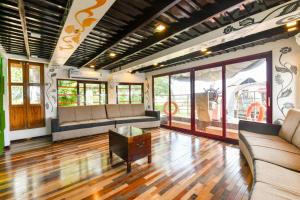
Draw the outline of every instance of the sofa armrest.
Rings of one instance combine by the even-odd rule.
[[[268,124],[264,123],[255,122],[240,120],[239,123],[239,131],[242,130],[243,130],[256,133],[268,135],[278,135],[281,128],[281,125],[272,124]]]
[[[160,120],[160,111],[156,111],[146,110],[145,113],[146,117],[147,116],[155,117],[157,120]]]
[[[59,126],[60,128],[59,124],[59,120],[55,118],[51,118],[51,133],[56,132],[60,131],[59,130]]]

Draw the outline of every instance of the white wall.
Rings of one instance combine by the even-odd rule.
[[[291,65],[297,66],[297,75],[292,75],[294,76],[291,84],[289,87],[291,88],[292,92],[289,96],[280,100],[280,104],[282,107],[284,103],[292,103],[296,108],[300,108],[300,46],[296,44],[295,37],[281,40],[265,44],[225,54],[208,58],[203,60],[188,63],[176,66],[155,71],[146,74],[146,79],[148,82],[149,87],[147,97],[149,101],[147,105],[148,107],[152,108],[152,76],[155,75],[165,73],[172,71],[181,70],[205,65],[218,62],[232,59],[240,57],[252,55],[265,52],[272,51],[273,71],[273,121],[284,118],[284,116],[279,110],[276,105],[275,101],[278,94],[281,88],[282,87],[275,82],[275,76],[279,74],[285,82],[286,85],[289,81],[291,77],[290,73],[280,73],[275,70],[275,66],[281,66],[279,62],[280,52],[283,47],[291,47],[292,51],[282,56],[282,60],[290,69]],[[286,113],[287,109],[285,109],[284,114]]]
[[[44,72],[45,80],[45,109],[46,127],[41,128],[29,129],[14,131],[9,131],[9,119],[8,88],[7,83],[5,89],[4,103],[6,115],[5,143],[7,147],[10,143],[10,141],[15,140],[34,137],[47,135],[51,134],[51,126],[50,122],[51,118],[56,118],[57,114],[57,84],[57,79],[68,79],[68,70],[73,67],[66,66],[59,68],[49,68],[47,63],[45,66]],[[81,70],[89,71],[93,71],[94,73],[98,73],[101,81],[108,81],[108,93],[109,97],[108,99],[108,103],[112,104],[116,103],[116,84],[119,82],[126,82],[143,83],[145,79],[145,74],[133,74],[125,72],[118,74],[110,74],[109,71],[101,70],[97,72],[87,68]],[[7,76],[7,58],[4,62],[5,82],[8,83]],[[28,60],[25,57],[12,55],[7,55],[13,58],[10,59]],[[46,63],[45,60],[41,60],[37,59],[36,62]]]

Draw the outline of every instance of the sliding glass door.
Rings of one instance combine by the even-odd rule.
[[[240,62],[226,65],[226,137],[236,139],[238,139],[238,124],[239,120],[245,120],[261,122],[267,123],[267,111],[268,107],[267,102],[268,102],[267,91],[267,62],[265,58],[257,59],[244,62]]]
[[[190,72],[185,72],[187,73],[182,73],[171,75],[170,80],[171,78],[171,85],[170,83],[171,93],[171,126],[173,127],[191,130],[191,83]]]
[[[265,123],[272,123],[271,90],[272,76],[271,53],[266,53],[259,55],[246,57],[195,68],[188,70],[161,75],[153,77],[153,89],[154,109],[161,112],[162,125],[172,128],[186,130],[190,133],[226,140],[238,140],[238,126],[239,120],[244,120],[255,121]]]
[[[222,95],[223,93],[222,67],[215,67],[211,68],[200,70],[195,71],[195,79],[194,83],[195,87],[195,131],[199,133],[208,134],[222,137],[223,135],[222,111],[223,107]]]
[[[161,76],[153,79],[153,96],[154,110],[160,111],[161,124],[169,126],[170,125],[169,110],[169,96],[170,90],[169,92],[170,87],[169,80],[169,76]]]

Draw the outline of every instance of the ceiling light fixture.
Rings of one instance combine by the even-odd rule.
[[[112,58],[116,57],[116,53],[112,52],[108,55]]]
[[[298,29],[297,27],[291,27],[293,28],[288,28],[288,30],[286,31],[290,32],[294,31]]]
[[[95,65],[90,65],[90,68],[95,68]]]
[[[160,24],[156,26],[155,29],[156,32],[161,32],[165,30],[166,28],[166,26],[162,24]]]
[[[297,25],[297,21],[291,21],[293,22],[288,22],[286,25],[287,28],[293,27]]]
[[[205,53],[206,52],[209,50],[207,48],[203,48],[202,50],[201,48],[201,52]]]
[[[211,51],[207,51],[206,54],[207,55],[213,53]]]
[[[152,65],[157,66],[158,66],[158,63],[155,63]]]

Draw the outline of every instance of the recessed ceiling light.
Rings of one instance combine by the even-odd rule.
[[[35,38],[41,39],[39,38],[41,38],[41,34],[32,32],[30,32],[30,37]]]
[[[208,49],[207,48],[203,48],[202,50],[201,48],[201,52],[203,52],[203,53],[208,51]]]
[[[206,53],[207,55],[213,53],[211,51],[207,51]]]
[[[161,32],[165,30],[166,28],[166,26],[162,24],[160,24],[156,26],[155,29],[156,32]]]
[[[112,52],[108,55],[112,58],[116,57],[116,53]]]
[[[90,68],[95,68],[95,65],[90,65]]]
[[[158,66],[158,63],[155,63],[152,65],[157,66]]]
[[[293,27],[291,28],[290,28],[286,31],[290,32],[294,31],[298,29],[297,27]]]
[[[291,21],[293,22],[288,22],[286,25],[287,28],[289,28],[297,25],[297,21]]]

